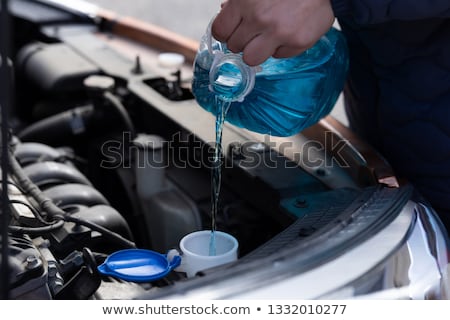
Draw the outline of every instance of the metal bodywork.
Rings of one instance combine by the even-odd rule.
[[[100,276],[94,269],[107,255],[126,246],[137,246],[164,252],[176,246],[183,234],[209,227],[210,194],[209,157],[214,138],[214,117],[199,107],[190,93],[191,64],[198,48],[196,42],[148,24],[91,7],[85,13],[60,1],[34,1],[14,0],[11,4],[15,33],[12,60],[16,74],[16,107],[12,119],[13,140],[9,144],[18,163],[10,174],[9,200],[12,208],[10,263],[12,267],[10,297],[18,299],[177,299],[203,298],[218,299],[357,299],[448,299],[450,295],[448,244],[447,234],[433,210],[417,196],[412,186],[397,179],[389,164],[372,148],[331,116],[296,135],[286,138],[263,136],[226,124],[223,132],[224,168],[220,228],[235,235],[240,243],[241,253],[237,262],[203,271],[191,279],[174,271],[162,281],[140,284]],[[158,52],[178,52],[187,59],[174,81],[173,71],[158,66]],[[23,183],[28,178],[58,208],[65,211],[52,216]],[[56,223],[41,233],[42,218]]]

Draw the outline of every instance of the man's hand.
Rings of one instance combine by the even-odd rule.
[[[229,49],[234,52],[243,52],[243,59],[247,64],[252,66],[260,64],[271,56],[278,58],[290,57],[299,54],[312,46],[327,32],[334,22],[334,14],[329,0],[228,0],[222,4],[222,9],[213,22],[212,27],[212,34],[219,41],[226,42]]]

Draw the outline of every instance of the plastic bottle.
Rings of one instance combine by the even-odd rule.
[[[194,63],[194,75],[192,83],[193,94],[200,106],[216,115],[219,109],[217,99],[231,103],[226,114],[226,121],[255,132],[277,136],[291,136],[314,124],[327,115],[333,108],[339,95],[343,88],[348,68],[348,52],[345,39],[339,30],[332,28],[311,48],[298,56],[280,59],[270,58],[258,67],[250,67],[243,62],[241,54],[235,54],[228,50],[225,44],[213,39],[209,25],[207,32],[202,38]]]

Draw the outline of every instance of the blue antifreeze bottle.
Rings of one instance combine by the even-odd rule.
[[[193,94],[201,107],[216,115],[221,104],[218,100],[230,103],[225,120],[235,125],[255,132],[277,136],[291,136],[316,123],[330,112],[334,106],[339,95],[343,88],[348,68],[348,51],[344,36],[337,29],[332,28],[311,48],[296,57],[278,59],[270,58],[257,67],[250,67],[243,62],[241,54],[236,54],[227,49],[226,45],[213,39],[209,25],[207,31],[202,38],[194,63],[194,75],[192,83]]]

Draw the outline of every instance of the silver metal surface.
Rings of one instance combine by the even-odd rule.
[[[344,254],[324,264],[303,273],[297,274],[292,270],[293,275],[287,278],[273,278],[270,284],[249,289],[244,287],[242,280],[240,288],[232,286],[235,290],[235,294],[226,297],[232,299],[448,299],[450,286],[448,273],[449,269],[448,258],[446,252],[447,241],[432,211],[426,207],[410,200],[403,208],[398,216],[385,228],[357,246],[353,247]],[[220,286],[217,282],[214,286],[209,285],[182,293],[170,296],[171,299],[197,299],[210,298],[220,291]],[[282,264],[289,264],[289,256],[277,266],[276,262],[266,268],[283,270]],[[239,274],[229,282],[239,283]]]

